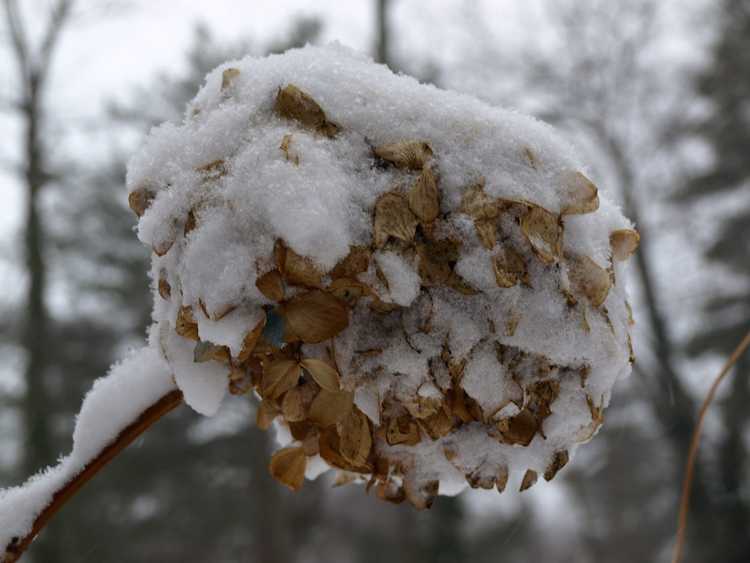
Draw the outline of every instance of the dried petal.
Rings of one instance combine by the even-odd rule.
[[[566,215],[590,213],[597,210],[599,206],[598,190],[596,186],[584,175],[580,171],[564,173],[562,179],[564,193],[561,208],[561,214]]]
[[[368,247],[360,246],[352,246],[348,255],[337,264],[330,273],[331,279],[346,278],[356,279],[357,275],[365,272],[368,270],[372,252]]]
[[[372,437],[367,416],[356,408],[351,411],[349,415],[337,424],[337,430],[339,437],[340,453],[347,461],[356,466],[360,466],[366,464],[372,445]]]
[[[194,362],[199,363],[210,361],[218,361],[224,363],[228,362],[230,358],[230,354],[229,349],[225,346],[221,346],[205,341],[201,341],[199,340],[195,346],[194,351]]]
[[[532,149],[528,146],[524,146],[522,152],[525,160],[529,166],[535,170],[539,168],[539,162],[538,158]]]
[[[128,200],[129,206],[134,213],[139,217],[142,217],[151,204],[156,195],[155,191],[145,186],[142,186],[129,193]]]
[[[289,302],[283,305],[283,314],[289,329],[305,343],[318,343],[335,336],[347,327],[349,322],[349,310],[345,303],[331,294],[320,290],[315,290],[293,297]]]
[[[279,414],[279,410],[275,403],[267,399],[263,399],[258,407],[256,414],[256,425],[263,430],[267,430],[271,425],[276,416]]]
[[[228,68],[223,71],[222,76],[222,81],[220,89],[222,92],[226,90],[231,86],[233,81],[240,73],[239,69],[235,68]]]
[[[260,395],[265,398],[277,399],[287,391],[297,385],[301,372],[299,364],[293,360],[276,360],[264,367]]]
[[[502,288],[510,288],[521,282],[528,284],[528,272],[523,257],[510,247],[503,247],[498,253],[493,256],[493,268],[497,285]]]
[[[298,152],[295,150],[291,150],[291,143],[293,138],[292,134],[285,134],[279,147],[284,154],[287,161],[292,162],[295,166],[299,166],[300,160]]]
[[[495,219],[479,219],[474,221],[474,225],[476,230],[477,235],[482,245],[489,250],[493,249],[497,241],[497,224]]]
[[[411,242],[416,234],[417,219],[410,210],[406,198],[396,192],[388,192],[379,197],[375,205],[373,234],[375,246],[379,248],[384,246],[390,236],[406,242]]]
[[[555,453],[550,463],[546,469],[544,475],[544,479],[547,481],[551,481],[559,471],[561,469],[569,462],[569,454],[567,450],[562,450]]]
[[[286,248],[285,259],[283,270],[285,280],[291,285],[303,286],[313,288],[318,288],[322,287],[322,279],[323,273],[310,258],[299,255],[290,248]]]
[[[546,264],[551,264],[560,256],[561,251],[563,231],[558,216],[538,206],[531,206],[521,220],[521,228],[536,255]]]
[[[291,84],[289,84],[283,88],[279,89],[276,99],[274,109],[280,116],[297,121],[304,127],[317,131],[327,136],[332,137],[338,132],[338,128],[335,124],[328,122],[325,113],[317,102],[308,94]]]
[[[238,358],[241,363],[246,361],[250,356],[254,350],[266,325],[267,317],[263,310],[261,320],[256,325],[244,338],[242,348]]]
[[[325,361],[312,358],[307,358],[301,361],[302,367],[311,375],[314,380],[321,388],[332,392],[336,392],[340,390],[340,384],[339,375],[336,369]]]
[[[404,479],[404,490],[406,495],[406,499],[418,510],[429,509],[433,503],[439,491],[439,480],[432,480],[424,482],[417,482],[415,479]]]
[[[416,422],[407,415],[404,415],[397,418],[390,419],[386,425],[386,440],[389,445],[405,444],[411,446],[418,444],[421,440],[419,429]]]
[[[602,305],[606,299],[611,286],[611,279],[608,272],[587,256],[570,254],[566,256],[568,263],[568,274],[570,281],[572,290],[579,295],[585,295],[594,307],[598,307]]]
[[[303,485],[307,459],[305,455],[304,450],[300,447],[289,447],[276,451],[273,455],[269,467],[270,473],[274,478],[294,491],[299,490]]]
[[[351,412],[353,405],[353,393],[344,391],[333,392],[321,389],[320,393],[314,399],[310,407],[309,414],[309,420],[314,423],[324,428],[330,426],[342,420]]]
[[[179,335],[186,338],[197,341],[199,339],[198,332],[198,326],[194,319],[191,307],[187,306],[180,307],[176,321],[175,332]]]
[[[421,170],[428,161],[432,158],[433,152],[429,144],[424,141],[413,140],[411,141],[404,141],[383,145],[374,149],[375,154],[382,159],[394,164],[398,168],[404,168],[414,170]]]
[[[161,298],[168,301],[171,297],[171,287],[166,278],[164,277],[160,277],[158,283],[158,291]]]
[[[408,197],[409,207],[419,220],[424,223],[430,223],[438,217],[440,210],[439,193],[435,177],[431,169],[426,166],[409,192]]]
[[[285,420],[289,422],[296,422],[304,420],[306,416],[303,400],[302,391],[300,387],[293,387],[286,392],[282,401],[281,410]]]
[[[505,442],[509,444],[516,444],[524,446],[528,446],[531,442],[538,429],[538,423],[536,418],[532,412],[528,409],[524,409],[515,416],[500,421],[497,426]]]
[[[227,174],[229,170],[224,159],[217,159],[195,169],[204,175],[205,180],[215,180]]]
[[[501,465],[498,469],[496,477],[496,487],[499,493],[502,493],[506,488],[509,476],[509,472],[507,466]]]
[[[536,471],[528,469],[524,475],[520,488],[521,493],[522,492],[530,488],[537,482],[538,476]]]
[[[274,269],[257,278],[256,282],[256,286],[263,295],[270,300],[278,302],[284,300],[284,289],[281,275],[278,269]]]
[[[467,188],[462,197],[460,211],[470,216],[476,221],[483,221],[496,219],[499,216],[500,208],[497,201],[484,192],[484,186],[485,182],[483,178],[479,182]]]
[[[610,245],[612,249],[612,254],[615,260],[623,261],[629,258],[638,248],[640,240],[640,236],[637,231],[630,229],[621,229],[612,232],[610,235]]]

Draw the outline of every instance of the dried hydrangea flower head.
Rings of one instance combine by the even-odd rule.
[[[275,425],[281,446],[269,462],[272,475],[294,490],[329,466],[340,471],[339,482],[361,481],[381,499],[428,508],[436,494],[454,494],[466,486],[503,490],[511,477],[525,490],[541,475],[549,481],[568,461],[571,450],[597,433],[615,381],[630,372],[632,354],[623,267],[639,242],[635,229],[582,172],[583,166],[571,148],[546,124],[399,76],[338,44],[231,62],[210,73],[181,124],[157,127],[128,167],[129,203],[139,217],[138,237],[153,249],[152,273],[156,298],[151,343],[163,353],[188,404],[205,415],[215,414],[226,392],[258,395],[257,422],[263,429]]]

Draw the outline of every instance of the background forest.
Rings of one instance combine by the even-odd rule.
[[[143,340],[151,309],[146,250],[136,239],[123,183],[127,159],[152,125],[179,118],[207,72],[224,60],[340,39],[401,73],[538,116],[564,130],[593,165],[591,177],[617,200],[641,232],[642,243],[630,271],[637,329],[635,373],[618,384],[603,430],[554,481],[522,494],[466,493],[456,498],[440,497],[429,513],[377,502],[358,487],[332,488],[329,477],[307,483],[301,493],[291,494],[271,479],[266,468],[272,437],[254,427],[254,403],[234,396],[216,418],[206,419],[185,408],[167,417],[76,496],[34,544],[27,558],[35,563],[151,561],[298,562],[600,562],[667,561],[674,536],[680,483],[697,409],[717,367],[750,327],[750,0],[596,0],[472,1],[360,0],[306,7],[300,2],[215,3],[66,0],[1,0],[0,19],[0,379],[0,487],[16,484],[70,449],[73,423],[84,393],[128,347]],[[750,561],[749,357],[739,362],[711,411],[694,482],[685,561]]]

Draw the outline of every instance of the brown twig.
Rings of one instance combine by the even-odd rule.
[[[76,475],[59,490],[55,492],[49,505],[37,516],[29,533],[22,538],[15,538],[6,549],[2,563],[13,563],[18,560],[46,524],[71,497],[109,462],[158,420],[181,404],[183,399],[182,391],[173,390],[162,397],[142,412],[135,421],[120,432],[114,441],[107,446]]]
[[[692,435],[682,488],[676,541],[674,546],[672,563],[679,563],[681,559],[684,545],[690,499],[690,491],[693,478],[694,468],[704,420],[708,409],[713,400],[719,386],[729,371],[742,355],[750,346],[750,332],[748,332],[733,352],[714,381],[700,409],[697,423]]]

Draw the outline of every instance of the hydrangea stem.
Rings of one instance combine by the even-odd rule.
[[[138,416],[136,420],[121,431],[113,442],[107,446],[83,468],[80,472],[53,495],[52,500],[36,518],[30,531],[23,537],[15,539],[6,549],[1,563],[13,563],[18,560],[43,528],[68,500],[106,465],[158,420],[181,404],[183,400],[182,392],[178,390],[173,390],[162,397],[147,408]]]

